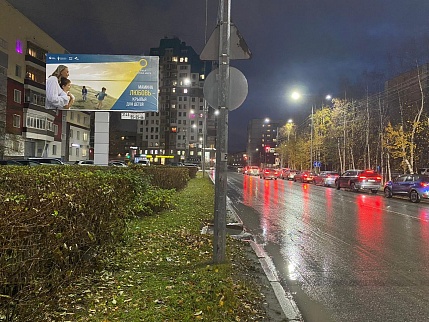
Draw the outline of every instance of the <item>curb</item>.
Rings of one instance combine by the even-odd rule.
[[[281,284],[279,279],[274,265],[270,257],[267,256],[262,246],[253,241],[249,241],[252,248],[257,256],[262,267],[273,289],[277,299],[288,321],[303,321],[302,316],[290,292],[286,292]]]
[[[281,284],[279,279],[274,265],[270,257],[268,257],[263,247],[252,240],[248,240],[258,259],[263,269],[265,274],[269,281],[277,299],[288,321],[303,321],[302,316],[290,292],[285,290]],[[242,225],[244,224],[241,219],[237,214],[230,199],[227,196],[226,205],[228,214],[236,220],[234,221]],[[214,178],[209,175],[213,183],[214,185]]]

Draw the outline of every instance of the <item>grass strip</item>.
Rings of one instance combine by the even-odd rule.
[[[228,238],[226,263],[219,265],[212,265],[212,235],[201,235],[200,230],[203,224],[213,218],[214,187],[207,177],[198,177],[190,181],[187,188],[175,194],[172,209],[156,215],[132,220],[129,224],[126,240],[119,246],[115,256],[107,260],[103,269],[93,275],[82,278],[79,282],[64,290],[58,301],[59,305],[54,310],[45,307],[45,320],[66,321],[186,321],[202,320],[209,321],[262,321],[264,313],[261,305],[263,299],[256,281],[248,274],[250,265],[243,249],[249,247],[246,243]]]

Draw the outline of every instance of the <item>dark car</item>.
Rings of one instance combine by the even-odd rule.
[[[313,183],[317,185],[327,186],[334,187],[336,178],[338,178],[339,174],[338,172],[332,171],[321,171],[321,172],[313,177]]]
[[[17,160],[13,160],[16,162],[20,163],[21,165],[32,166],[39,166],[43,164],[41,163],[36,161],[24,159],[19,159]]]
[[[0,165],[14,165],[21,166],[23,165],[13,160],[0,160]]]
[[[35,161],[45,165],[64,165],[64,164],[60,159],[56,158],[52,158],[46,157],[48,158],[38,157],[31,157],[27,160]]]
[[[341,188],[345,188],[349,189],[353,191],[366,190],[370,191],[375,194],[381,187],[381,175],[377,172],[373,170],[358,170],[354,169],[352,170],[348,170],[342,174],[336,179],[335,184],[338,191]]]
[[[309,171],[301,171],[296,173],[293,179],[294,182],[298,182],[307,183],[313,182],[313,178],[315,175],[313,172]]]
[[[279,176],[279,172],[277,169],[271,168],[265,168],[261,170],[259,174],[260,178],[264,179],[272,179],[277,180],[277,179]]]
[[[429,197],[429,176],[418,174],[406,174],[398,176],[391,181],[386,182],[384,189],[384,195],[386,198],[390,198],[394,195],[405,196],[409,198],[411,202],[416,203],[420,202],[421,198],[428,199]]]

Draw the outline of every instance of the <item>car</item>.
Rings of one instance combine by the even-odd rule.
[[[289,170],[289,172],[287,172],[286,177],[287,180],[291,180],[293,181],[295,177],[296,174],[300,172],[297,170]]]
[[[299,181],[303,183],[308,183],[313,182],[313,178],[315,174],[314,172],[308,171],[301,171],[296,173],[293,179],[294,182],[298,182]]]
[[[313,183],[317,185],[319,185],[333,187],[335,186],[335,181],[336,179],[339,175],[339,173],[335,171],[321,171],[320,173],[315,175],[313,178]]]
[[[242,173],[243,171],[243,167],[237,167],[237,171],[238,173]]]
[[[75,161],[74,165],[75,164],[76,165],[80,165],[89,166],[94,165],[94,160],[78,160],[80,161]]]
[[[429,168],[419,168],[418,170],[418,174],[427,175],[429,175]]]
[[[41,157],[29,157],[28,160],[35,161],[41,163],[45,165],[65,165],[60,159],[56,158],[52,158],[46,157],[47,158]]]
[[[377,172],[373,170],[367,170],[351,169],[338,176],[335,182],[335,186],[338,191],[341,188],[347,188],[353,191],[366,190],[371,191],[371,193],[376,194],[380,190],[381,186],[381,175]]]
[[[283,168],[279,170],[279,178],[284,179],[282,180],[287,179],[287,176],[288,174],[291,170],[288,168]]]
[[[429,176],[420,174],[404,174],[396,177],[391,181],[386,182],[384,186],[384,195],[386,198],[390,198],[395,195],[408,197],[411,202],[416,203],[420,202],[422,198],[425,199],[429,199]]]
[[[114,161],[109,161],[108,164],[108,166],[121,167],[128,167],[128,166],[125,162],[121,161],[117,161],[113,160]]]
[[[32,166],[38,166],[43,164],[41,163],[36,161],[25,159],[18,159],[13,161],[20,163],[21,165]]]
[[[260,174],[260,168],[257,166],[248,166],[246,170],[246,174],[248,175],[255,176],[259,176]]]
[[[13,160],[0,160],[0,165],[12,165],[21,166],[23,165]]]
[[[150,161],[148,160],[140,160],[135,164],[139,165],[144,166],[150,166]],[[186,163],[185,166],[187,166]]]
[[[278,169],[270,168],[265,168],[260,171],[259,176],[260,178],[265,180],[266,179],[272,179],[277,180],[278,176],[279,178],[279,173]]]

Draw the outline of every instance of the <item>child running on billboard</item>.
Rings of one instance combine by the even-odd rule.
[[[96,96],[98,100],[97,109],[101,109],[102,107],[104,98],[108,95],[106,93],[106,89],[107,88],[103,87],[101,92],[98,93],[94,96]]]

